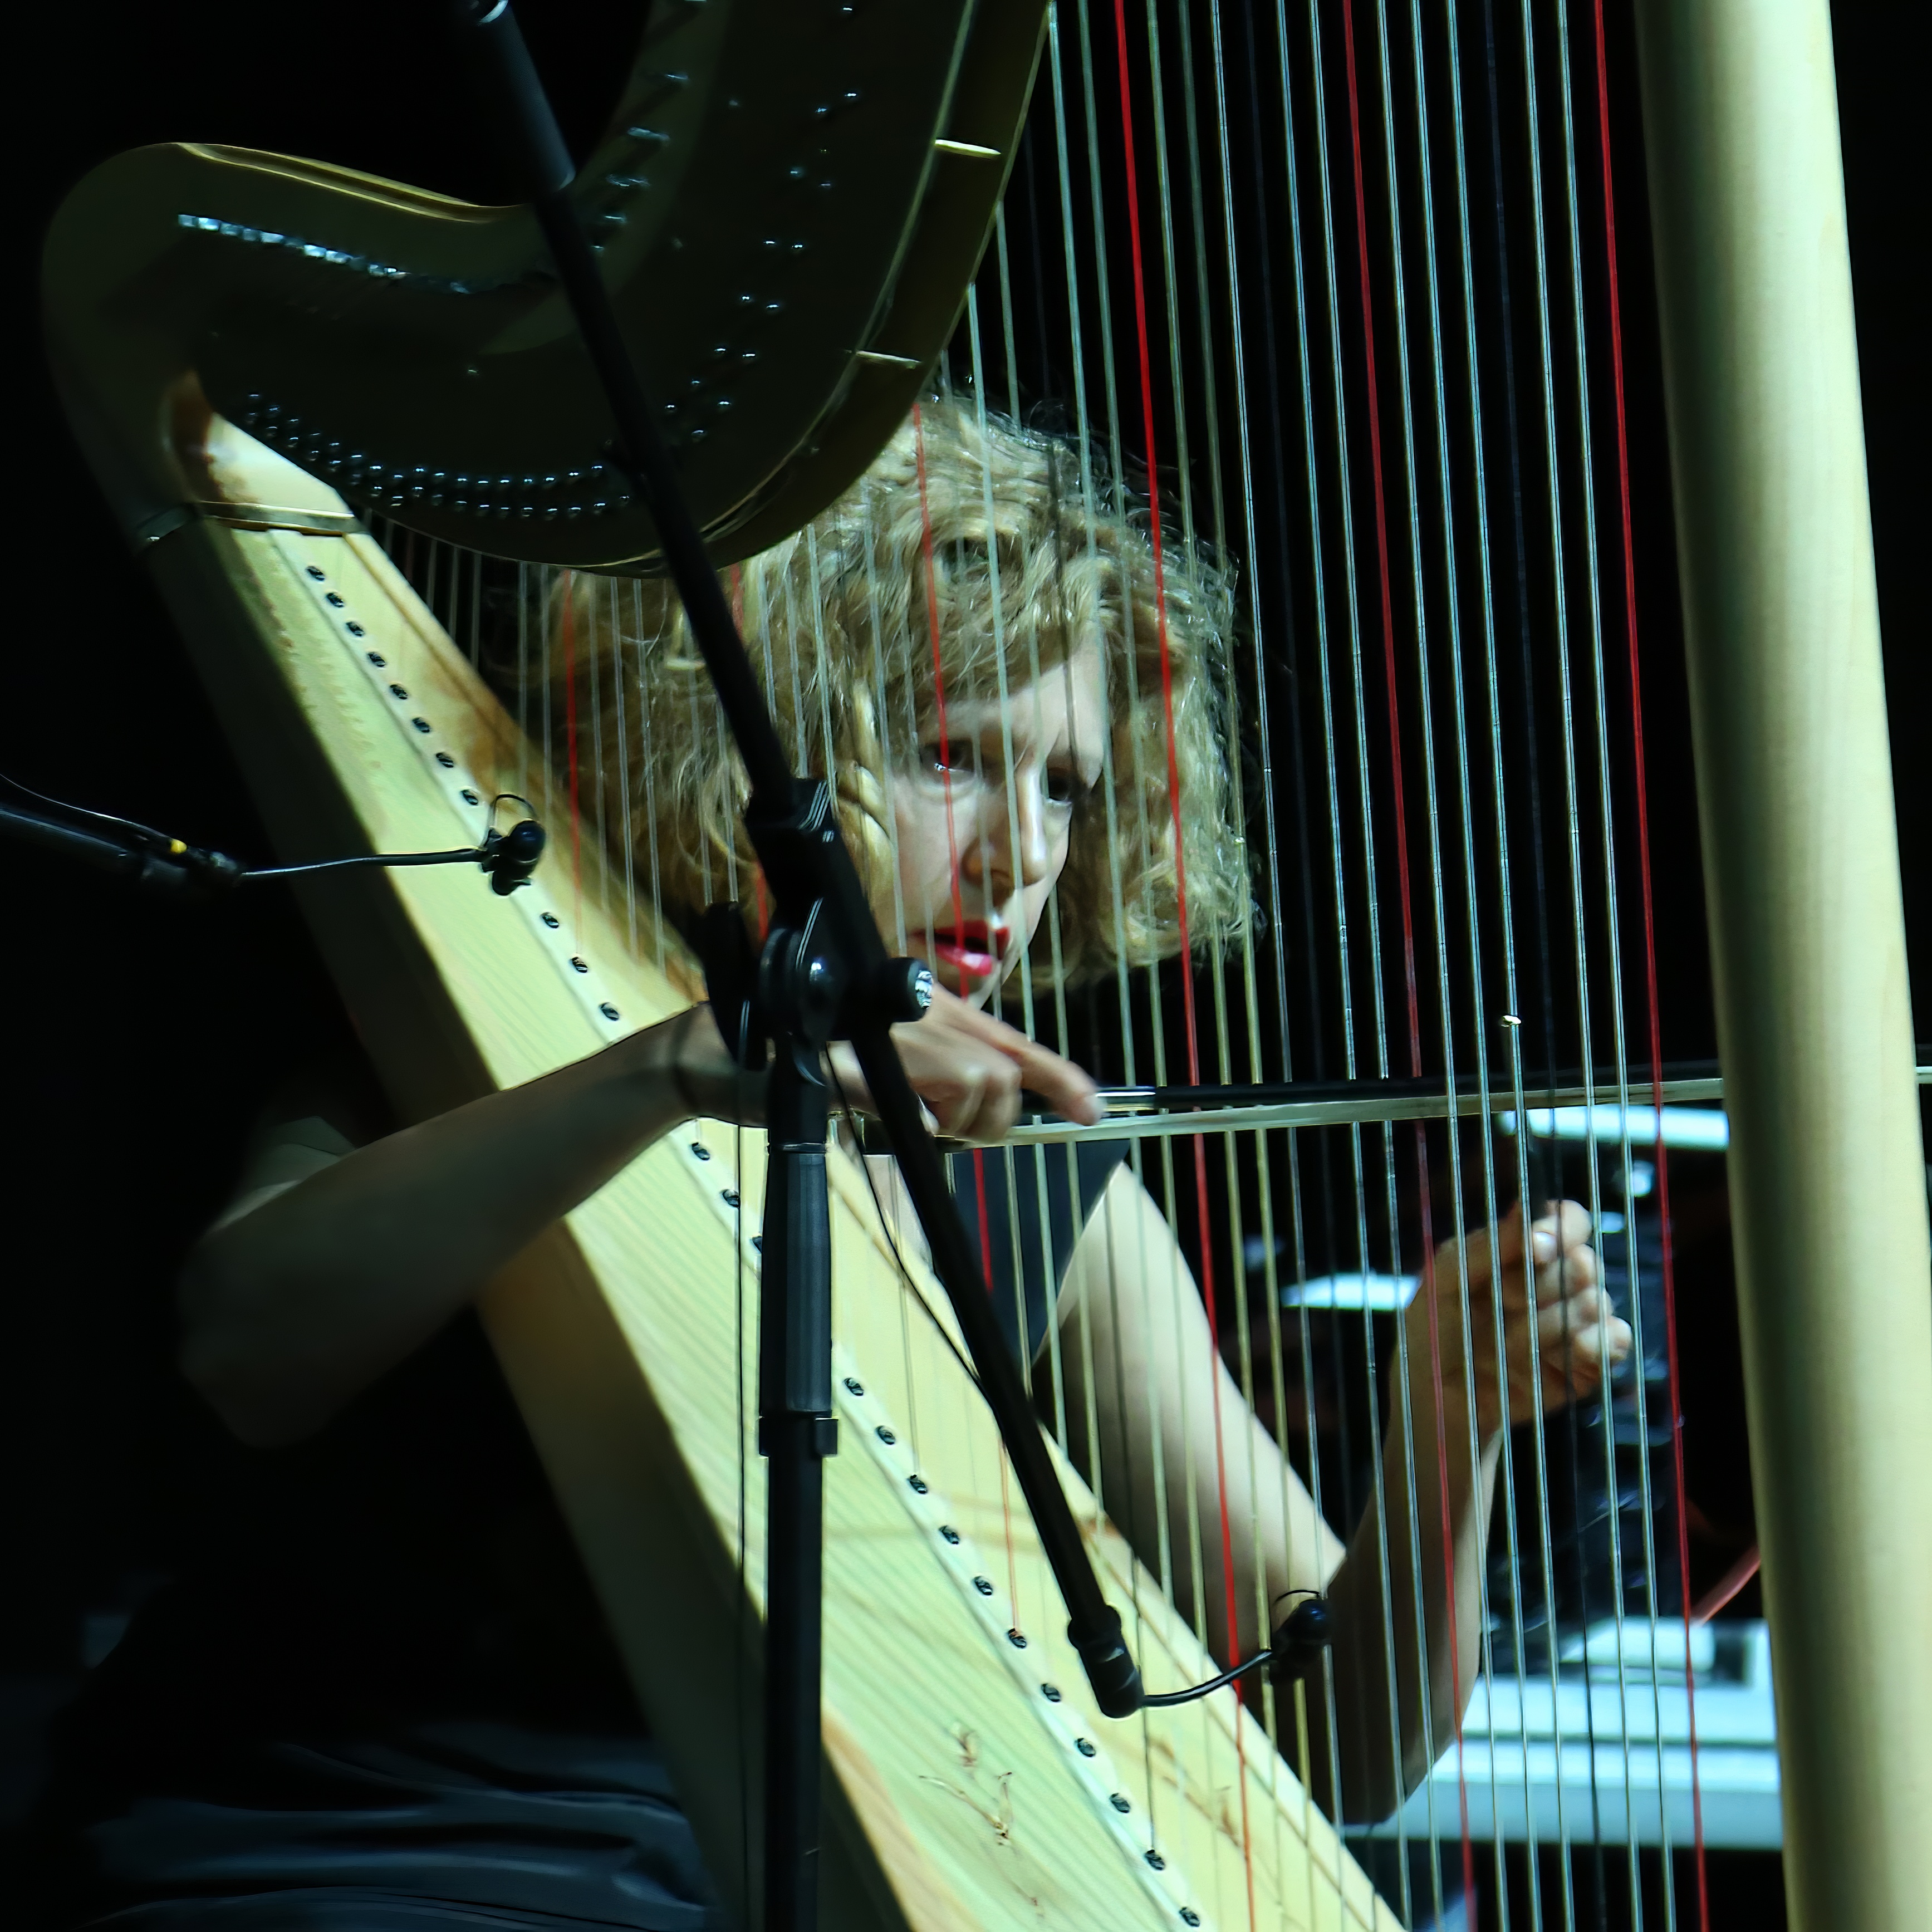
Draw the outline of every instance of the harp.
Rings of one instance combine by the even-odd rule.
[[[1520,22],[1383,8],[1049,21],[1040,91],[1019,142],[1038,10],[934,9],[860,40],[820,32],[804,10],[715,4],[654,21],[610,142],[584,172],[613,276],[665,272],[750,177],[706,166],[738,144],[716,104],[790,138],[800,116],[874,198],[822,228],[793,263],[714,260],[680,284],[688,309],[640,320],[640,360],[678,387],[682,456],[719,557],[747,556],[808,521],[857,476],[929,382],[988,397],[1064,398],[1072,425],[1123,466],[1138,455],[1182,539],[1204,535],[1245,565],[1248,661],[1232,667],[1234,695],[1257,730],[1299,701],[1308,796],[1264,766],[1242,819],[1264,867],[1267,931],[1217,970],[1118,976],[1109,1055],[1123,1083],[1280,1088],[1133,1136],[1207,1287],[1219,1257],[1227,1355],[1280,1433],[1329,1301],[1366,1303],[1417,1253],[1416,1120],[1510,1114],[1517,1132],[1469,1150],[1438,1128],[1434,1163],[1469,1161],[1479,1220],[1528,1189],[1538,1105],[1609,1110],[1582,1164],[1598,1210],[1642,1142],[1634,1108],[1672,1099],[1622,1022],[1619,931],[1640,922],[1642,854],[1608,796],[1606,737],[1628,554],[1579,528],[1603,508],[1602,309],[1586,298],[1588,134],[1604,63],[1580,14],[1526,9]],[[1774,35],[1736,10],[1654,6],[1640,23],[1794,1894],[1810,1923],[1904,1923],[1932,1694],[1911,1607],[1925,1600],[1926,1270],[1825,26],[1796,8]],[[601,467],[604,431],[515,214],[440,202],[302,163],[164,149],[92,178],[50,247],[50,340],[78,431],[124,525],[153,562],[278,838],[290,856],[448,843],[496,790],[561,798],[540,675],[506,704],[474,664],[509,558],[526,667],[566,648],[554,572],[649,567],[651,536]],[[1081,1703],[1077,1676],[1042,1664],[1063,1621],[1023,1523],[1009,1528],[989,1428],[936,1328],[902,1283],[856,1168],[839,1168],[836,1211],[846,1450],[832,1468],[827,1757],[835,1772],[829,1922],[1293,1924],[1426,1922],[1442,1884],[1435,1852],[1475,1840],[1502,1882],[1512,1742],[1527,1767],[1539,1669],[1565,1738],[1550,1472],[1539,1433],[1520,1495],[1498,1504],[1504,1552],[1479,1719],[1390,1827],[1385,1901],[1310,1800],[1292,1705],[1222,1697],[1130,1740]],[[656,1149],[492,1291],[485,1318],[728,1894],[743,1882],[758,1508],[734,1287],[754,1268],[760,1168],[754,1141],[703,1126]],[[308,903],[326,953],[401,1109],[418,1115],[529,1076],[674,1008],[693,992],[596,782],[578,842],[581,869],[508,905],[432,875],[311,887]],[[1568,1060],[1484,1025],[1515,915],[1458,840],[1510,782],[1502,650],[1508,569],[1481,581],[1486,470],[1472,445],[1504,391],[1494,320],[1477,309],[1472,184],[1492,132],[1535,182],[1534,206],[1504,212],[1530,313],[1519,320],[1539,622],[1566,622],[1544,676],[1571,679],[1546,742],[1590,840],[1556,840]],[[1619,1798],[1634,1881],[1640,1840],[1691,1838],[1661,1643],[1625,1664],[1624,1630],[1670,1622],[1670,1550],[1645,1548],[1634,1601],[1613,1600],[1618,1738],[1609,1776],[1556,1798],[1560,1842],[1587,1844]],[[1067,1468],[1150,1680],[1192,1682],[1212,1668],[1156,1571]],[[1306,1028],[1276,1004],[1281,934],[1321,927]],[[511,448],[476,426],[545,399],[542,436]],[[1016,158],[1016,200],[934,370]],[[1577,1910],[1568,1862],[1524,1880],[1547,1914]],[[1795,421],[1798,364],[1832,371],[1835,404]],[[581,738],[593,759],[627,717],[623,688],[585,690],[614,711]],[[1670,1486],[1638,1390],[1646,1502]],[[1784,197],[1831,239],[1794,266]],[[1175,1576],[1212,1566],[1185,1526],[1166,1552]],[[1312,592],[1265,589],[1265,560],[1291,557]],[[782,362],[756,314],[806,319]],[[1616,1420],[1606,1404],[1589,1448],[1615,1481]],[[1398,1354],[1389,1382],[1406,1400],[1429,1365]],[[1484,106],[1485,47],[1517,98]],[[1815,855],[1864,854],[1870,866],[1833,878]],[[1858,1283],[1855,1324],[1832,1308],[1829,1285]],[[1332,860],[1281,860],[1312,830]]]

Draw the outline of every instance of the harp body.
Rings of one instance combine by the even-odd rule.
[[[841,1453],[827,1465],[825,1914],[839,1926],[1154,1926],[1240,1923],[1252,1881],[1263,1922],[1339,1928],[1394,1922],[1259,1726],[1216,1705],[1155,1714],[1159,1748],[1120,1753],[1090,1698],[1046,1560],[1003,1495],[998,1432],[934,1322],[950,1323],[936,1281],[920,1282],[928,1315],[909,1306],[860,1172],[838,1157],[832,1164]],[[661,1142],[526,1254],[482,1304],[483,1316],[721,1887],[742,1911],[744,1806],[758,1789],[756,1643],[764,1530],[758,1484],[748,1490],[740,1588],[737,1483],[755,1412],[733,1281],[754,1304],[763,1138],[706,1123]],[[280,848],[293,852],[427,849],[477,832],[482,800],[519,782],[517,728],[381,550],[329,494],[218,419],[174,453],[199,479],[202,514],[152,548],[152,560]],[[318,940],[400,1112],[418,1118],[540,1074],[688,1004],[692,991],[635,960],[602,860],[586,850],[580,902],[561,872],[506,904],[466,872],[379,874],[305,889]],[[1067,1468],[1065,1481],[1113,1600],[1140,1606],[1132,1642],[1156,1685],[1200,1681],[1214,1666]],[[1157,1820],[1161,1865],[1147,1859],[1148,1819]]]
[[[1802,1923],[1872,1929],[1907,1923],[1932,1780],[1932,1673],[1916,1609],[1932,1595],[1932,1342],[1846,270],[1822,5],[1640,9],[1768,1586],[1777,1628],[1787,1844]],[[123,158],[82,184],[49,251],[50,334],[77,430],[129,535],[142,543],[284,855],[440,848],[473,837],[497,790],[524,790],[530,754],[514,723],[332,485],[434,538],[538,562],[647,566],[654,539],[644,515],[595,472],[607,433],[520,218],[268,157],[162,149]],[[928,1313],[907,1300],[860,1175],[832,1163],[842,1452],[827,1467],[828,1923],[856,1926],[1256,1924],[1345,1928],[1395,1923],[1275,1744],[1227,1697],[1149,1718],[1148,1748],[1121,1743],[1088,1704],[1030,1529],[1007,1514],[996,1437]],[[739,1309],[750,1306],[763,1153],[757,1136],[704,1126],[670,1137],[536,1245],[490,1289],[484,1319],[620,1642],[708,1861],[740,1910],[751,1905],[740,1847],[756,1826],[759,1491]],[[800,324],[786,383],[706,304],[745,260],[707,257],[691,304],[633,316],[642,361],[713,411],[678,418],[690,487],[720,558],[743,556],[803,524],[868,461],[922,386],[979,257],[1040,44],[1040,10],[940,9],[871,45],[867,112],[881,86],[892,112],[852,129],[838,172],[854,197],[812,233],[824,298],[790,311]],[[679,1008],[696,988],[640,959],[622,891],[589,838],[580,889],[555,860],[508,905],[455,871],[358,875],[303,886],[305,910],[400,1112],[418,1118],[525,1079]],[[633,293],[680,252],[677,223],[743,196],[717,85],[728,34],[770,43],[758,69],[772,140],[755,159],[796,145],[796,101],[826,92],[826,50],[784,8],[721,1],[669,15],[632,82],[621,131],[585,174]],[[1064,1472],[1130,1641],[1155,1688],[1210,1674],[1206,1652],[1068,1468]],[[376,271],[406,262],[417,278],[388,308],[362,299]],[[443,282],[495,278],[450,335]],[[472,382],[523,442],[478,440]],[[1816,217],[1796,248],[1774,211],[1796,199]],[[713,372],[718,339],[740,352],[736,387]]]

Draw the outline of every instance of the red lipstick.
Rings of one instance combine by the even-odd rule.
[[[1000,970],[1009,938],[1009,928],[977,920],[963,921],[954,926],[934,928],[931,937],[934,964],[952,967],[962,982],[982,981],[993,978]]]

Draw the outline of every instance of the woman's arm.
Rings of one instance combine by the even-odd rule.
[[[190,1254],[180,1283],[181,1368],[238,1436],[260,1447],[305,1437],[436,1331],[522,1249],[678,1123],[696,1114],[754,1119],[763,1087],[738,1076],[704,1007],[695,1008],[528,1084],[494,1094],[339,1158],[288,1144]],[[951,1130],[1000,1136],[1011,1124],[1023,1081],[1076,1119],[1096,1112],[1092,1083],[1076,1068],[958,1000],[938,999],[923,1022],[893,1029],[915,1090]]]
[[[1406,1409],[1397,1388],[1382,1452],[1382,1480],[1328,1588],[1336,1634],[1334,1655],[1344,1814],[1352,1819],[1381,1818],[1393,1810],[1450,1742],[1480,1665],[1482,1586],[1491,1507],[1507,1424],[1531,1418],[1532,1378],[1540,1376],[1546,1413],[1592,1390],[1628,1352],[1632,1334],[1598,1287],[1588,1214],[1575,1202],[1563,1202],[1532,1225],[1527,1266],[1520,1208],[1501,1220],[1493,1256],[1486,1230],[1442,1244],[1404,1322],[1409,1400]],[[1509,1400],[1504,1407],[1496,1340],[1499,1309],[1504,1334]],[[1426,1659],[1429,1687],[1426,1723],[1420,1687]],[[1388,1663],[1394,1653],[1396,1695],[1390,1697]]]
[[[286,1146],[270,1150],[284,1178],[248,1191],[191,1252],[180,1282],[182,1371],[239,1438],[260,1447],[287,1443],[314,1432],[352,1396],[424,1342],[529,1242],[693,1109],[679,1091],[677,1054],[705,1012],[696,1009],[542,1078],[488,1096],[338,1158]]]
[[[1178,1609],[1206,1632],[1210,1651],[1227,1657],[1228,1593],[1222,1558],[1221,1504],[1225,1485],[1237,1637],[1244,1657],[1267,1639],[1257,1604],[1258,1574],[1270,1603],[1291,1588],[1322,1589],[1343,1550],[1265,1427],[1252,1413],[1214,1346],[1200,1293],[1165,1218],[1128,1167],[1117,1168],[1074,1251],[1060,1301],[1070,1450],[1091,1482],[1096,1449],[1103,1503],[1144,1562],[1162,1577]]]
[[[1288,1589],[1327,1589],[1337,1629],[1334,1658],[1344,1811],[1349,1818],[1381,1817],[1393,1810],[1450,1737],[1479,1663],[1480,1584],[1491,1492],[1503,1442],[1493,1325],[1498,1293],[1509,1329],[1510,1417],[1529,1414],[1531,1294],[1522,1263],[1520,1215],[1504,1220],[1493,1268],[1484,1234],[1442,1246],[1431,1274],[1444,1400],[1436,1403],[1426,1294],[1419,1294],[1406,1318],[1410,1402],[1396,1402],[1383,1450],[1383,1484],[1345,1551],[1216,1354],[1192,1276],[1156,1205],[1124,1168],[1076,1248],[1061,1317],[1071,1449],[1090,1480],[1096,1450],[1106,1504],[1150,1568],[1163,1570],[1177,1604],[1202,1628],[1216,1656],[1231,1654],[1221,1522],[1224,1478],[1237,1642],[1244,1657],[1266,1640],[1256,1580],[1275,1618]],[[1538,1222],[1534,1324],[1547,1406],[1589,1387],[1629,1346],[1629,1332],[1599,1297],[1583,1210],[1566,1203],[1560,1216]],[[1328,1709],[1319,1677],[1310,1678],[1310,1746],[1318,1796],[1331,1803]],[[1462,1342],[1462,1269],[1467,1265],[1477,1415],[1474,1458]],[[1426,1655],[1431,1696],[1424,1725],[1419,1660]],[[1148,1417],[1156,1419],[1161,1474],[1156,1480]],[[1388,1682],[1391,1648],[1397,1687],[1392,1704]],[[1390,1592],[1382,1585],[1384,1524]],[[1410,1510],[1411,1451],[1418,1508]]]

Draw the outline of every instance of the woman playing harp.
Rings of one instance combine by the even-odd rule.
[[[358,1126],[338,1098],[290,1104],[183,1277],[182,1367],[238,1438],[278,1454],[283,1509],[229,1573],[179,1586],[140,1618],[69,1725],[46,1820],[69,1863],[64,1923],[187,1924],[218,1897],[234,1925],[462,1924],[479,1907],[529,1922],[670,1928],[705,1922],[708,1890],[581,1574],[467,1310],[508,1260],[651,1144],[692,1115],[755,1118],[756,1100],[701,1006],[555,1073],[395,1133]],[[1227,933],[1244,914],[1249,889],[1232,806],[1220,663],[1227,600],[1210,566],[1170,547],[1160,608],[1148,541],[1126,515],[1094,515],[1060,493],[1066,450],[940,404],[902,430],[860,485],[802,533],[742,566],[736,587],[754,660],[802,762],[834,778],[842,818],[888,939],[929,961],[940,985],[932,1012],[897,1042],[934,1126],[956,1141],[998,1143],[1030,1091],[1076,1122],[1100,1114],[1089,1076],[987,1010],[1028,970],[1077,979],[1178,952],[1184,890],[1197,941]],[[1444,1361],[1447,1510],[1419,1509],[1420,1570],[1378,1556],[1409,1546],[1411,1499],[1394,1480],[1343,1546],[1226,1375],[1174,1237],[1118,1153],[1106,1145],[1044,1163],[1045,1216],[964,1162],[967,1218],[1043,1407],[1150,1562],[1157,1510],[1128,1391],[1149,1391],[1173,1510],[1226,1510],[1229,1545],[1177,1588],[1217,1654],[1252,1652],[1257,1597],[1325,1590],[1335,1612],[1334,1699],[1310,1697],[1318,1784],[1334,1754],[1348,1816],[1383,1816],[1437,1754],[1473,1678],[1478,1575],[1503,1413],[1493,1358],[1467,1364],[1478,1414],[1462,1414],[1464,1364]],[[634,679],[642,689],[628,735],[565,748],[611,788],[605,824],[643,824],[629,861],[664,927],[756,877],[736,820],[742,787],[674,599],[663,586],[579,578],[566,594],[576,680]],[[1429,1275],[1452,1348],[1466,1276],[1480,1335],[1494,1296],[1507,1318],[1514,1401],[1540,1372],[1546,1403],[1593,1384],[1630,1340],[1598,1293],[1582,1211],[1570,1204],[1444,1247]],[[1427,1390],[1392,1421],[1391,1471],[1406,1429],[1428,1468],[1439,1436]],[[1212,1438],[1214,1403],[1182,1400],[1187,1374],[1218,1376],[1222,1443]],[[857,1067],[836,1049],[829,1070],[840,1094],[863,1110]],[[1427,1700],[1399,1660],[1418,1657],[1419,1623],[1432,1672]],[[1091,1376],[1046,1373],[1054,1346]],[[597,707],[564,704],[586,734]]]

